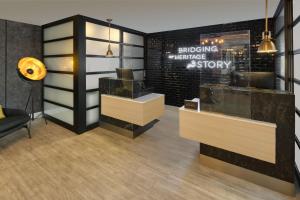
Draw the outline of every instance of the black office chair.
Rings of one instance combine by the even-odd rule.
[[[2,119],[0,119],[0,138],[1,138],[10,134],[22,128],[26,128],[28,133],[29,138],[31,138],[30,127],[30,116],[26,112],[21,110],[15,109],[4,108],[3,110],[6,117]]]

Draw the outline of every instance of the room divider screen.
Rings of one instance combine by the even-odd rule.
[[[295,160],[299,181],[300,179],[300,127],[300,36],[299,38],[300,32],[300,3],[298,0],[294,0],[293,3],[293,33],[294,37],[293,42],[294,67],[294,78],[293,85],[294,83],[295,104],[295,136],[296,140],[295,149]]]
[[[275,22],[275,38],[277,42],[277,47],[279,51],[276,55],[276,67],[277,85],[277,89],[283,90],[287,90],[294,93],[295,97],[295,165],[298,177],[300,180],[300,171],[299,173],[300,165],[300,109],[300,72],[299,68],[300,60],[300,41],[299,37],[300,31],[300,27],[299,23],[300,19],[300,2],[297,0],[281,0],[276,11],[274,16]]]
[[[115,68],[129,68],[133,69],[135,79],[144,79],[144,68],[145,64],[144,53],[144,38],[145,34],[141,32],[116,25],[111,24],[111,47],[114,55],[111,57],[106,57],[106,53],[109,42],[109,30],[107,22],[102,21],[79,15],[71,17],[47,24],[43,26],[43,58],[48,70],[48,75],[44,81],[43,94],[43,108],[45,117],[77,133],[81,133],[98,126],[99,114],[99,103],[98,80],[102,77],[116,77]]]

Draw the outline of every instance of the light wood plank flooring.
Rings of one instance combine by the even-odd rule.
[[[113,133],[100,128],[95,129],[81,135],[77,135],[51,122],[46,126],[43,120],[39,119],[34,121],[32,132],[33,138],[28,140],[25,129],[0,140],[0,200],[99,200],[103,199],[114,200],[122,199],[127,200],[178,200],[182,199],[193,200],[225,200],[229,199],[240,200],[250,199],[281,200],[300,199],[299,193],[293,198],[210,169],[200,165],[199,160],[199,144],[179,137],[178,130],[178,110],[173,107],[167,107],[166,113],[155,126],[144,134],[133,140]]]

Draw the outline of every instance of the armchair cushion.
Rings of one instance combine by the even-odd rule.
[[[0,119],[2,119],[6,117],[4,114],[3,109],[1,104],[0,107]]]
[[[29,117],[27,116],[14,116],[10,117],[7,117],[3,119],[0,120],[0,132],[2,132],[6,131],[23,124],[27,123],[29,121]]]
[[[6,116],[6,118],[0,119],[0,133],[3,132],[7,131],[16,127],[26,124],[30,119],[29,115],[25,113],[25,112],[21,110],[11,109],[4,109],[4,113]]]
[[[24,116],[24,115],[28,116],[28,115],[25,111],[17,109],[5,108],[3,110],[5,115],[8,117],[15,116],[22,116],[20,115]]]

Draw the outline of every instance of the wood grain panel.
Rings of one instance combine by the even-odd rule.
[[[146,124],[162,116],[164,113],[165,108],[164,107],[164,96],[162,95],[159,96],[150,101],[143,103],[143,120],[145,124]]]
[[[158,118],[163,115],[164,109],[164,95],[155,94],[150,98],[146,99],[142,98],[132,99],[119,97],[115,96],[105,95],[101,95],[101,114],[108,116],[138,125],[143,126],[154,120]]]
[[[206,112],[201,112],[180,108],[179,113],[179,124],[180,136],[206,144],[244,155],[252,157],[257,159],[266,161],[271,163],[275,163],[276,154],[275,150],[276,144],[276,125],[271,123],[263,122],[225,115]]]

